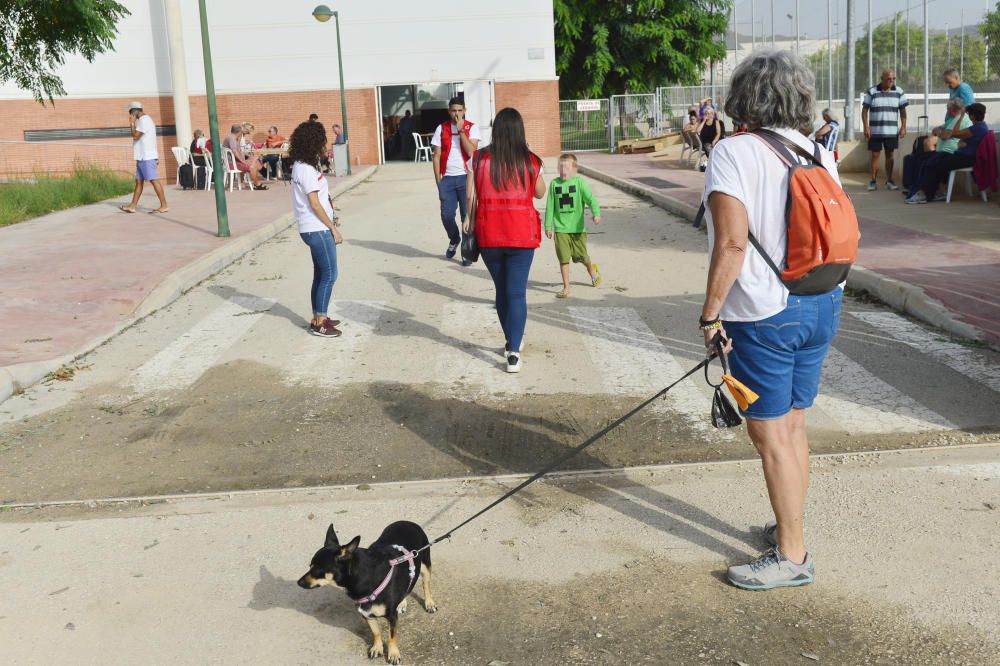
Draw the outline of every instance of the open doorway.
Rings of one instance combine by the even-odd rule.
[[[484,134],[483,144],[487,143],[494,113],[493,106],[492,81],[471,81],[467,82],[426,83],[379,86],[378,91],[378,100],[381,118],[379,138],[383,161],[414,161],[417,146],[414,134],[418,134],[423,145],[428,145],[436,128],[448,119],[448,101],[455,96],[463,99],[467,107],[467,117],[479,125]]]

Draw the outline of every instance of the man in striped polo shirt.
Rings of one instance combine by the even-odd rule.
[[[871,153],[871,178],[867,190],[875,191],[879,163],[880,151],[885,150],[886,187],[890,190],[899,189],[893,180],[894,166],[894,153],[899,144],[899,139],[906,136],[906,108],[908,101],[903,90],[895,85],[896,76],[892,69],[887,69],[882,74],[879,84],[869,89],[864,96],[862,115],[865,136],[868,141],[868,148]]]

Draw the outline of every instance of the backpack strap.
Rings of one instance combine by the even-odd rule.
[[[813,148],[812,154],[795,142],[777,133],[764,128],[753,131],[752,134],[766,141],[773,151],[779,145],[783,148],[796,154],[820,166],[823,166],[818,143],[811,141]]]

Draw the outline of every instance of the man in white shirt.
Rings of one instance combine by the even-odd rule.
[[[169,211],[163,188],[158,179],[158,153],[156,141],[156,127],[152,118],[144,113],[141,102],[135,101],[130,103],[128,110],[130,118],[130,129],[133,142],[133,153],[136,165],[135,188],[131,202],[127,205],[120,206],[121,211],[135,214],[137,205],[143,191],[145,181],[150,181],[159,200],[159,207],[149,213],[164,213]]]
[[[449,238],[449,243],[445,256],[450,259],[454,257],[461,241],[461,235],[455,219],[456,207],[460,212],[462,225],[467,217],[466,187],[466,164],[478,147],[481,136],[479,127],[465,118],[465,105],[461,97],[455,97],[449,101],[449,112],[450,120],[443,123],[436,129],[431,142],[433,149],[433,168],[441,205],[441,219]],[[463,267],[472,263],[462,260]]]

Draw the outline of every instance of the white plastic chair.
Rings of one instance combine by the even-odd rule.
[[[430,145],[425,145],[423,142],[423,137],[418,133],[414,132],[412,135],[416,146],[414,158],[414,162],[421,161],[430,161],[432,150]]]
[[[231,193],[235,184],[239,190],[242,190],[242,181],[245,180],[250,190],[253,189],[252,181],[248,172],[242,172],[237,169],[237,161],[232,151],[227,147],[223,148],[225,183]]]
[[[954,183],[956,178],[956,174],[961,173],[967,174],[966,181],[966,188],[970,197],[973,196],[973,167],[952,170],[949,175],[946,198],[946,203],[950,204],[951,200]],[[983,202],[987,202],[988,194],[986,191],[980,191],[980,195]]]
[[[178,146],[172,146],[171,150],[177,164],[177,170],[175,182],[179,187],[180,181],[180,176],[179,178],[180,169],[183,164],[191,163],[191,156],[189,150],[186,148]]]
[[[213,184],[213,170],[214,172],[212,157],[212,153],[206,149],[203,149],[203,155],[205,162],[204,168],[206,176],[205,187],[206,191],[210,190]],[[195,169],[200,168],[196,166]]]

